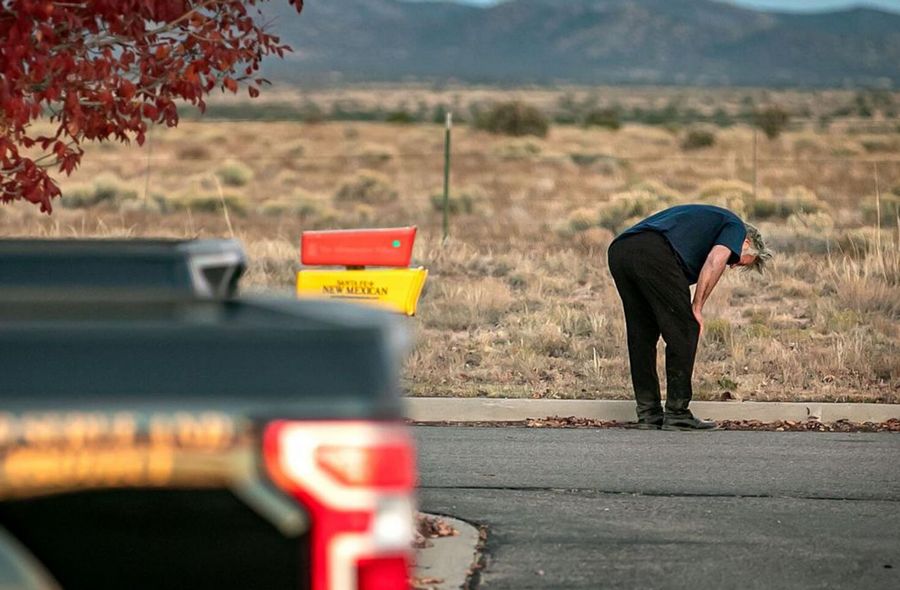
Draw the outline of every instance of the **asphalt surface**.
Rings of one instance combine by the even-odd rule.
[[[423,511],[450,515],[487,527],[486,564],[477,583],[483,589],[578,588],[900,588],[900,434],[868,434],[741,432],[688,433],[626,430],[549,430],[514,428],[417,427],[421,478],[419,498]]]

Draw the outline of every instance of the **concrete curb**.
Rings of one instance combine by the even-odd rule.
[[[478,557],[479,530],[464,521],[441,515],[434,515],[446,522],[459,532],[457,536],[429,539],[433,546],[417,550],[416,555],[415,576],[420,579],[429,578],[442,580],[426,585],[437,590],[456,590],[463,587],[472,568],[477,563]]]
[[[572,416],[597,420],[626,422],[635,420],[634,402],[622,400],[556,400],[534,399],[445,398],[405,398],[407,418],[419,422],[486,422],[521,421],[531,418],[543,418],[553,416],[567,417]],[[691,403],[691,409],[699,417],[717,420],[755,420],[770,422],[779,420],[802,421],[814,418],[826,424],[842,420],[854,422],[882,422],[892,419],[900,419],[900,404],[772,402],[731,402],[697,401]]]

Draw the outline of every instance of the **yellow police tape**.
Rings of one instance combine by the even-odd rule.
[[[411,316],[415,315],[418,302],[428,274],[425,268],[411,268],[407,269],[382,269],[338,270],[310,269],[297,272],[297,294],[301,297],[334,298],[375,305]]]

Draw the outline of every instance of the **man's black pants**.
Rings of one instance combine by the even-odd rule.
[[[674,417],[690,416],[688,408],[692,395],[691,380],[699,336],[699,325],[692,313],[690,289],[679,260],[666,239],[656,232],[649,231],[626,236],[614,242],[609,249],[608,257],[610,270],[624,306],[631,375],[637,406],[637,414],[640,419],[658,420],[663,415],[656,364],[657,343],[661,335],[666,344],[666,369],[667,389],[666,412]]]

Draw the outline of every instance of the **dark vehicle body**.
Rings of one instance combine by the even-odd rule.
[[[245,261],[238,243],[225,241],[75,242],[0,241],[0,586],[31,588],[295,588],[332,589],[406,586],[412,507],[413,449],[403,426],[396,370],[404,335],[393,316],[341,303],[235,296]],[[377,579],[394,585],[366,586]]]

